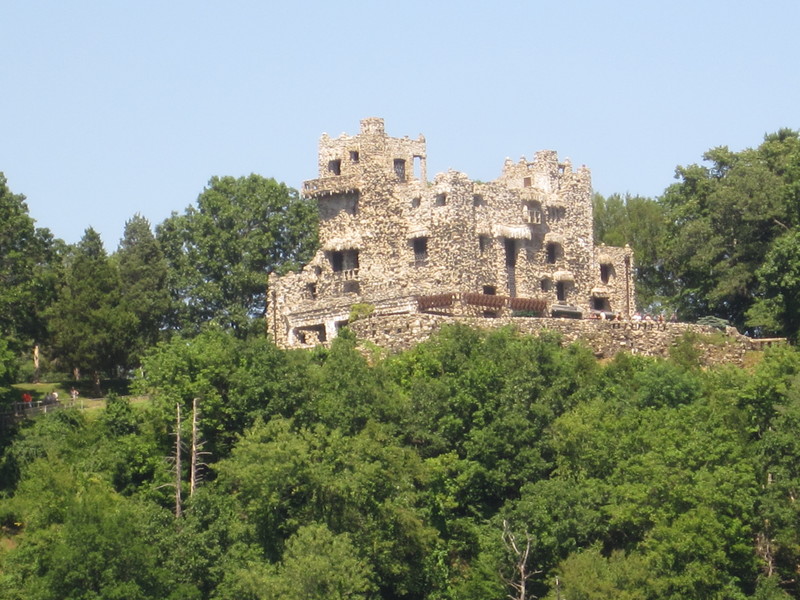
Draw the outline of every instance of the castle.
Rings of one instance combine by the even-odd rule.
[[[318,178],[305,182],[302,193],[318,202],[320,250],[301,272],[269,276],[268,331],[280,347],[309,347],[332,340],[355,312],[370,312],[374,317],[438,315],[445,317],[503,318],[517,316],[587,317],[594,315],[629,317],[635,308],[631,248],[594,246],[591,177],[586,166],[574,170],[569,160],[559,161],[555,151],[538,151],[532,160],[506,161],[499,178],[491,182],[474,181],[456,170],[439,174],[429,183],[426,171],[426,144],[423,135],[416,139],[388,137],[382,118],[363,119],[359,134],[332,138],[324,133],[319,143]]]

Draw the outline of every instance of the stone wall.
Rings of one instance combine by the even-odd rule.
[[[366,340],[392,351],[404,350],[428,338],[444,325],[458,323],[478,328],[489,329],[511,326],[522,333],[535,335],[545,330],[554,331],[561,335],[565,343],[580,342],[590,347],[598,358],[611,358],[621,352],[657,357],[667,357],[671,348],[680,341],[687,332],[693,333],[694,342],[703,365],[732,364],[743,365],[747,351],[761,350],[765,344],[784,343],[785,340],[754,340],[740,334],[732,327],[723,333],[715,328],[693,324],[621,321],[609,321],[555,318],[531,318],[507,317],[488,319],[448,316],[419,313],[414,315],[372,316],[348,324],[359,340]]]

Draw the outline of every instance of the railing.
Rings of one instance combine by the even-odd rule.
[[[423,312],[436,309],[447,309],[452,308],[458,300],[466,305],[482,307],[495,310],[507,308],[517,312],[534,312],[544,314],[547,308],[547,300],[540,298],[522,298],[476,293],[447,293],[417,297],[417,306],[419,311]]]
[[[353,269],[348,269],[340,271],[336,271],[332,273],[334,281],[342,281],[359,280],[359,271],[358,267]]]
[[[418,310],[423,312],[427,310],[435,309],[448,308],[452,307],[458,294],[450,293],[449,293],[435,295],[423,296],[417,298]]]

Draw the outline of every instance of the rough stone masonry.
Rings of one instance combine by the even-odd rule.
[[[542,321],[537,327],[568,331],[575,329],[574,318],[601,316],[628,321],[635,309],[632,249],[593,245],[592,180],[585,165],[575,170],[569,160],[560,161],[554,151],[537,151],[532,159],[506,160],[497,180],[479,183],[454,170],[427,179],[425,138],[388,137],[381,118],[362,119],[359,134],[332,138],[323,133],[319,144],[318,177],[304,183],[302,193],[318,202],[320,250],[300,272],[268,278],[268,331],[280,347],[310,347],[331,341],[356,312],[367,319],[358,322],[357,334],[382,345],[405,347],[430,335],[429,327],[409,327],[426,315],[425,323],[460,320],[491,327],[502,323]],[[599,321],[586,321],[579,328],[588,342],[599,337],[590,333]],[[645,353],[663,354],[665,339],[650,351],[638,344]],[[395,344],[386,339],[386,331],[400,331]],[[661,331],[684,331],[667,323]],[[612,346],[632,350],[627,343]],[[610,344],[603,343],[605,355]]]

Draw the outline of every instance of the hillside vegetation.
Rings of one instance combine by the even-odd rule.
[[[117,397],[92,421],[78,411],[61,411],[25,424],[5,450],[2,466],[5,497],[0,504],[6,542],[0,565],[0,598],[392,598],[504,598],[521,583],[517,550],[530,549],[525,564],[527,598],[796,598],[795,574],[800,560],[797,495],[800,484],[800,355],[790,347],[772,349],[750,373],[733,367],[702,371],[681,356],[660,360],[623,355],[601,366],[583,346],[561,347],[556,337],[524,337],[506,329],[487,333],[452,327],[415,349],[370,363],[346,333],[328,350],[283,352],[264,340],[243,341],[223,330],[208,330],[189,343],[162,343],[147,355],[138,388],[153,395],[144,411]],[[200,397],[201,482],[190,496],[188,446],[182,450],[181,516],[176,518],[174,456],[176,405],[189,416],[193,397]],[[183,439],[191,439],[189,418],[185,419]]]
[[[729,366],[701,369],[689,339],[674,347],[668,360],[625,355],[600,363],[581,345],[563,345],[554,333],[528,338],[508,328],[487,333],[454,326],[400,355],[360,346],[346,328],[329,349],[282,351],[263,335],[265,274],[295,268],[316,251],[316,208],[289,187],[261,176],[212,178],[195,203],[153,228],[142,216],[132,216],[118,249],[110,255],[91,227],[77,245],[66,245],[29,218],[23,195],[11,193],[0,174],[0,405],[5,410],[26,390],[78,388],[108,395],[105,408],[62,410],[19,422],[0,431],[0,600],[283,599],[489,600],[539,598],[554,600],[800,599],[800,356],[793,345],[772,348],[746,369]],[[751,334],[784,335],[795,343],[800,329],[800,134],[783,129],[752,150],[711,149],[701,165],[677,168],[677,181],[659,198],[595,197],[595,228],[598,241],[634,247],[640,310],[733,324]],[[109,378],[144,402],[109,393]]]

